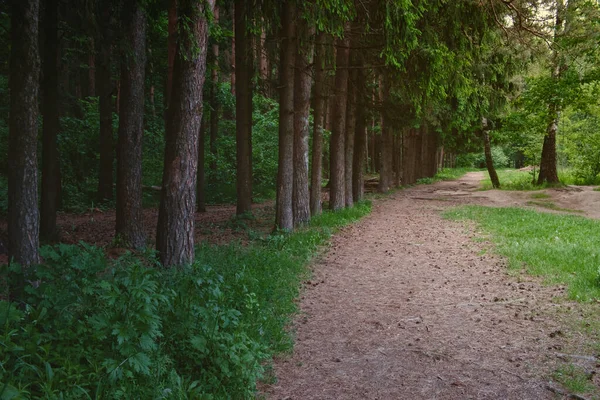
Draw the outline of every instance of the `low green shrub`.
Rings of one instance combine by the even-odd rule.
[[[12,279],[10,283],[29,282],[22,296],[12,302],[0,301],[0,399],[32,398],[57,399],[187,399],[256,398],[256,381],[262,377],[271,355],[291,349],[292,339],[287,329],[295,312],[300,283],[308,274],[307,264],[336,228],[356,220],[370,211],[370,203],[360,203],[353,208],[334,213],[327,212],[314,219],[308,227],[291,234],[277,233],[244,246],[237,244],[218,246],[205,244],[197,247],[195,264],[185,268],[163,269],[156,264],[154,254],[127,255],[112,261],[107,259],[103,250],[88,245],[43,247],[41,253],[45,263],[24,273],[14,264],[1,272]]]

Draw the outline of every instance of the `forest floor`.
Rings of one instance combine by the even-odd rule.
[[[475,224],[445,220],[440,213],[452,207],[467,204],[532,207],[549,212],[564,212],[564,208],[589,217],[600,218],[600,193],[588,188],[545,189],[545,204],[555,204],[552,210],[531,203],[532,192],[478,191],[484,173],[474,172],[459,180],[411,187],[374,203],[372,214],[335,235],[331,247],[313,266],[313,277],[307,282],[299,303],[301,312],[292,328],[296,337],[294,352],[277,358],[274,368],[275,382],[262,388],[269,399],[527,399],[588,398],[572,394],[553,380],[554,371],[580,367],[596,387],[600,387],[599,360],[593,355],[587,355],[586,338],[577,328],[586,315],[598,315],[599,305],[584,305],[566,300],[564,287],[543,285],[541,280],[518,272],[509,274],[505,260],[489,251],[491,245],[480,237]]]

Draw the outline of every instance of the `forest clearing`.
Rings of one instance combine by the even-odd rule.
[[[448,399],[600,399],[600,251],[600,1],[589,0],[0,0],[0,400],[55,399]]]

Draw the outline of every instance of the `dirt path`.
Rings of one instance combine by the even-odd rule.
[[[315,272],[300,301],[302,313],[294,327],[297,337],[294,353],[276,361],[275,371],[277,382],[265,390],[269,399],[550,399],[559,397],[548,388],[548,376],[556,367],[557,357],[564,344],[564,329],[554,316],[562,307],[569,307],[566,302],[552,302],[553,297],[563,295],[563,288],[545,287],[525,276],[518,279],[507,275],[502,259],[482,252],[486,244],[473,242],[473,229],[462,223],[443,220],[439,211],[460,204],[512,205],[521,203],[521,199],[505,192],[476,192],[481,176],[475,172],[458,181],[418,186],[398,192],[375,205],[372,215],[337,235],[329,252],[314,266]]]

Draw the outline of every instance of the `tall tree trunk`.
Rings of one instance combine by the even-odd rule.
[[[359,68],[356,83],[356,118],[354,142],[353,164],[352,175],[352,196],[355,203],[363,200],[364,194],[364,175],[367,152],[367,133],[366,120],[367,116],[365,110],[366,108],[364,99],[364,95],[367,91],[366,84],[366,78],[364,70]]]
[[[28,267],[39,262],[39,222],[38,199],[37,158],[38,106],[40,63],[38,41],[39,0],[12,1],[11,14],[11,40],[9,85],[10,93],[9,134],[8,213],[8,251],[9,259],[23,266]],[[17,287],[15,291],[19,292],[22,288]]]
[[[236,159],[237,201],[236,214],[242,214],[251,212],[252,200],[252,166],[251,162],[252,156],[251,148],[252,128],[252,73],[253,67],[251,42],[248,29],[250,14],[249,3],[244,0],[235,0],[235,37],[237,49],[235,58],[236,92]]]
[[[146,19],[145,12],[137,1],[129,2],[123,12],[123,27],[126,46],[123,51],[121,65],[121,89],[122,93],[118,135],[117,164],[116,230],[116,235],[129,246],[133,248],[141,248],[145,246],[145,235],[143,227],[142,208],[142,142],[144,130],[144,93],[146,54]]]
[[[389,102],[389,89],[387,79],[381,76],[379,83],[380,83],[380,98],[383,105],[381,128],[381,147],[380,170],[380,178],[378,191],[383,193],[389,191],[391,187],[393,178],[393,131],[387,115],[389,111],[386,108]]]
[[[211,84],[210,101],[211,106],[210,115],[210,151],[212,156],[210,166],[211,171],[216,172],[217,168],[217,141],[219,117],[219,100],[218,96],[219,74],[219,44],[215,41],[212,46],[212,67],[211,76],[212,80]],[[215,5],[214,14],[214,23],[218,25],[219,19],[219,9],[217,5]]]
[[[92,97],[96,97],[96,78],[95,80],[96,72],[96,67],[95,46],[92,40],[91,45],[91,52],[88,56],[88,95]]]
[[[230,61],[231,65],[230,86],[231,94],[235,96],[236,94],[236,59],[237,61],[236,54],[236,36],[234,31],[231,42],[231,50],[230,54],[231,56]],[[231,10],[232,24],[235,32],[235,24],[236,20],[235,11],[235,3],[231,3]]]
[[[260,36],[257,41],[257,52],[259,75],[261,83],[263,88],[263,92],[267,97],[271,95],[270,84],[268,74],[269,67],[267,55],[266,42],[266,33],[264,27],[261,30]]]
[[[199,2],[195,0],[179,0],[181,16],[179,30],[189,34],[178,38],[173,75],[173,87],[171,105],[168,110],[164,169],[157,232],[156,247],[160,255],[160,260],[164,267],[192,264],[194,257],[194,222],[196,199],[196,187],[198,155],[198,139],[202,116],[202,95],[206,72],[206,63],[208,32],[208,23],[205,17],[205,12],[212,12],[214,0]]]
[[[484,149],[487,169],[494,188],[500,188],[500,184],[498,176],[493,163],[490,140],[488,131],[484,128],[483,132],[482,132],[484,144]]]
[[[197,210],[199,212],[206,212],[205,189],[205,148],[206,122],[206,113],[203,114],[199,130],[198,147],[197,188],[196,200]]]
[[[552,184],[556,184],[560,183],[557,170],[556,139],[561,109],[560,102],[551,98],[548,107],[548,115],[546,133],[544,139],[537,184],[540,185],[546,182]],[[566,13],[567,9],[564,0],[556,0],[556,8],[554,32],[554,46],[552,49],[552,80],[558,82],[561,78],[566,67],[564,63],[564,56],[562,56],[560,47],[557,42],[559,37],[563,32],[565,28],[566,20]]]
[[[349,61],[349,41],[346,34],[345,37],[336,39],[337,44],[335,84],[335,95],[332,107],[332,129],[330,151],[330,208],[335,211],[345,207],[345,137],[346,117],[348,93],[348,79],[349,73],[348,69]]]
[[[60,187],[60,170],[57,137],[59,129],[58,63],[59,54],[58,37],[58,7],[57,0],[45,0],[44,36],[45,40],[43,51],[43,79],[41,84],[42,92],[43,137],[42,160],[42,176],[40,222],[40,235],[42,239],[49,241],[55,241],[58,237],[56,222],[56,214],[58,206]]]
[[[323,43],[326,39],[326,34],[322,32],[317,35],[315,53],[315,67],[314,100],[312,157],[311,164],[310,210],[312,216],[316,216],[322,212],[321,197],[323,158],[323,129],[325,113],[325,71],[324,67],[325,59],[325,47]]]
[[[294,133],[294,69],[296,49],[295,36],[295,6],[292,1],[287,0],[283,3],[281,19],[282,23],[280,64],[279,131],[279,143],[276,212],[276,227],[285,230],[292,230],[294,225],[293,218],[293,155]]]
[[[168,7],[168,30],[167,57],[168,55],[167,64],[167,79],[165,97],[166,107],[169,108],[172,91],[173,72],[177,41],[177,23],[178,17],[177,13],[178,5],[178,0],[169,0]]]
[[[294,161],[293,170],[293,207],[294,227],[304,224],[310,220],[310,200],[308,180],[309,134],[310,127],[309,122],[312,77],[311,70],[313,59],[313,50],[312,41],[314,37],[315,27],[309,22],[301,20],[297,35],[300,43],[306,43],[303,48],[298,46],[295,59],[294,102],[294,142],[293,157]]]
[[[100,202],[113,199],[113,167],[114,159],[113,138],[112,105],[113,83],[111,77],[111,53],[112,41],[109,23],[111,16],[110,7],[108,1],[103,1],[99,11],[100,13],[98,21],[100,28],[100,36],[96,47],[98,51],[97,81],[98,85],[99,103],[100,129],[99,137],[100,141],[99,150],[99,175],[98,192],[97,197]]]
[[[346,122],[345,131],[345,154],[344,158],[345,164],[345,207],[353,207],[353,170],[356,120],[357,76],[358,70],[354,69],[349,75],[347,94]]]

